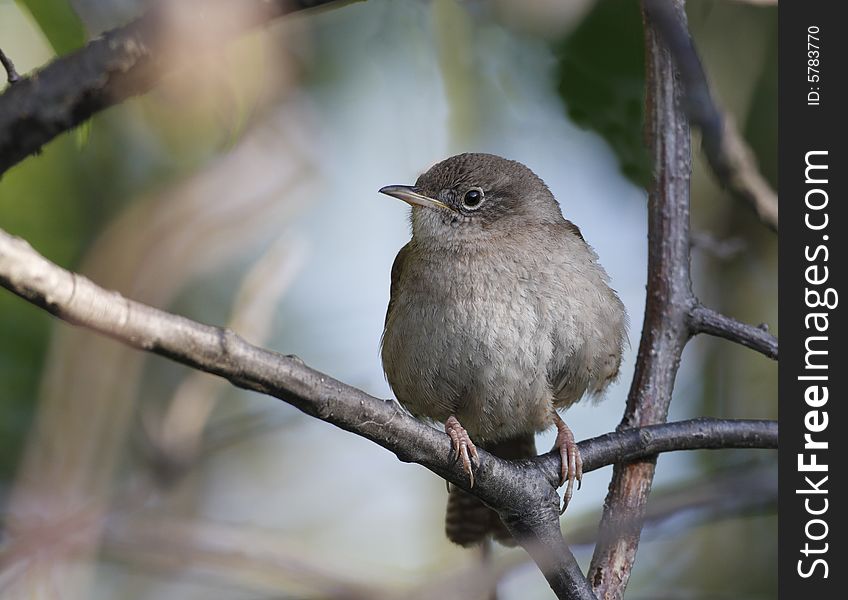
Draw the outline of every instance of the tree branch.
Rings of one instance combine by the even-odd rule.
[[[726,126],[711,97],[702,68],[687,28],[683,0],[643,0],[646,48],[646,137],[651,147],[655,166],[654,184],[649,196],[649,228],[648,289],[644,322],[634,377],[620,429],[640,428],[666,420],[676,374],[683,349],[692,335],[703,332],[721,336],[777,358],[777,340],[764,331],[740,323],[701,306],[692,293],[689,269],[690,257],[689,213],[690,143],[688,114],[704,131],[705,151],[715,159],[717,150],[725,151]],[[620,600],[627,585],[635,558],[655,469],[654,460],[615,465],[588,577],[596,594],[602,600]]]
[[[496,510],[542,569],[559,598],[593,598],[591,591],[560,533],[557,488],[560,470],[558,453],[553,452],[527,461],[507,462],[480,450],[481,462],[473,491],[468,489],[468,481],[461,466],[450,458],[450,440],[445,434],[411,417],[394,402],[380,400],[312,369],[294,356],[285,356],[250,345],[231,331],[208,326],[126,299],[46,260],[26,242],[0,230],[0,285],[66,321],[103,333],[124,343],[228,379],[233,385],[278,397],[310,415],[366,438],[393,452],[401,461],[418,463],[456,485],[471,492]],[[585,473],[618,461],[635,460],[661,452],[678,449],[748,447],[774,448],[777,443],[777,423],[765,421],[724,421],[701,419],[613,433],[580,443]]]
[[[766,326],[753,327],[730,318],[702,305],[698,304],[692,308],[690,315],[690,326],[693,333],[705,333],[733,341],[761,353],[774,360],[778,360],[778,340],[770,334]]]
[[[181,60],[206,55],[238,35],[257,28],[279,17],[293,12],[339,2],[334,0],[194,0],[180,3],[156,2],[151,10],[128,25],[109,31],[77,51],[58,58],[32,76],[22,78],[0,96],[0,175],[62,133],[68,131],[102,110],[150,90]]]
[[[731,118],[718,107],[712,95],[705,72],[684,18],[676,8],[674,0],[643,0],[644,12],[669,49],[680,74],[685,96],[685,108],[691,122],[700,129],[702,136],[702,148],[713,171],[721,184],[733,194],[747,203],[768,227],[777,232],[778,224],[778,204],[777,195],[759,171],[753,154]]]
[[[645,18],[646,61],[646,137],[652,149],[654,165],[654,183],[649,195],[648,218],[648,288],[644,321],[634,376],[620,429],[641,427],[666,421],[681,353],[689,337],[688,314],[694,302],[689,274],[689,210],[690,144],[689,124],[683,109],[681,84],[676,77],[673,60],[647,14],[647,1],[642,1]],[[603,600],[619,600],[627,585],[637,550],[648,497],[655,470],[654,459],[640,462],[616,465],[604,507],[597,544],[591,561],[589,577],[596,595]],[[682,1],[674,0],[675,18],[686,19]]]

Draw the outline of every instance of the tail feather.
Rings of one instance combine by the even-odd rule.
[[[499,542],[508,546],[514,546],[516,543],[496,512],[483,504],[479,499],[459,488],[451,487],[448,499],[445,528],[448,539],[459,545],[467,547],[481,543],[490,535]],[[522,436],[481,446],[499,458],[510,459],[527,458],[536,456],[535,440],[533,434]]]
[[[451,487],[448,498],[445,525],[446,535],[452,542],[465,547],[472,546],[481,542],[490,534],[492,527],[491,523],[494,518],[500,521],[497,514],[472,495],[459,488]]]

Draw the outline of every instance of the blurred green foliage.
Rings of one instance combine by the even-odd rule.
[[[117,107],[90,120],[70,135],[61,135],[42,150],[5,173],[0,181],[0,228],[27,240],[37,251],[63,267],[77,269],[87,249],[104,226],[130,203],[207,164],[213,156],[228,149],[241,137],[254,115],[263,82],[263,37],[250,34],[232,44],[222,56],[198,61],[198,69],[170,80],[149,95]],[[17,466],[38,396],[41,374],[55,318],[4,292],[0,298],[0,483],[9,481]],[[80,21],[66,2],[26,2],[56,53],[69,51],[82,44],[85,38]],[[232,76],[212,81],[203,76],[215,67],[214,60],[235,64],[252,64],[252,68],[231,68],[223,72]]]
[[[84,45],[87,36],[83,24],[70,4],[67,0],[16,0],[19,5],[26,9],[36,22],[56,54],[61,55],[72,51]]]
[[[56,55],[63,55],[81,47],[85,44],[87,37],[83,23],[67,0],[16,0],[18,4],[28,12],[41,30]],[[82,148],[87,143],[91,132],[90,120],[80,125],[76,130],[75,134],[78,145]]]
[[[618,158],[623,173],[636,184],[646,188],[650,180],[651,172],[650,158],[645,148],[642,131],[644,87],[644,48],[641,13],[637,2],[630,0],[600,0],[572,34],[555,44],[554,50],[558,60],[556,76],[558,90],[566,104],[569,117],[579,125],[596,131],[608,142]]]
[[[91,226],[85,222],[84,202],[88,196],[76,192],[79,187],[79,174],[72,159],[76,146],[65,136],[61,141],[48,147],[36,160],[29,160],[5,175],[0,186],[0,227],[27,240],[42,253],[61,264],[73,263],[79,253],[84,231]],[[0,479],[7,480],[15,466],[37,397],[38,383],[47,345],[49,331],[53,320],[51,316],[9,294],[0,294],[0,380],[3,384],[0,400]],[[53,202],[57,198],[62,198],[63,202]]]

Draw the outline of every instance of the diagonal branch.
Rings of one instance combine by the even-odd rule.
[[[778,227],[778,204],[777,195],[759,171],[754,155],[731,118],[718,107],[711,92],[704,69],[684,19],[679,16],[674,0],[644,0],[643,5],[646,15],[668,48],[680,74],[685,100],[685,108],[691,122],[700,129],[702,136],[702,148],[715,175],[723,186],[750,206],[764,224],[776,232]]]
[[[151,10],[126,26],[109,31],[77,51],[58,58],[32,76],[21,78],[0,96],[0,175],[62,133],[70,130],[97,113],[131,97],[148,92],[179,62],[206,55],[238,35],[257,28],[291,12],[342,2],[334,0],[193,0],[179,3],[157,2]]]
[[[392,451],[401,461],[417,463],[468,491],[467,480],[461,466],[450,458],[450,440],[445,434],[411,417],[394,402],[380,400],[312,369],[294,356],[285,356],[250,345],[231,331],[208,326],[126,299],[46,260],[24,241],[0,230],[0,285],[70,323],[92,329],[130,345],[225,378],[237,386],[278,397],[306,413],[368,439]],[[556,451],[528,461],[507,462],[480,451],[481,463],[472,493],[497,510],[543,571],[558,597],[589,599],[594,597],[560,533],[557,488],[560,466]],[[777,447],[777,423],[768,421],[695,420],[622,431],[579,443],[586,472],[617,462],[636,460],[672,449]]]

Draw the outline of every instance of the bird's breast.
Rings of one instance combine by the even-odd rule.
[[[550,332],[546,331],[540,319],[536,279],[529,269],[510,261],[482,259],[474,255],[465,257],[416,257],[407,264],[386,325],[382,354],[387,377],[400,402],[415,414],[441,421],[455,414],[472,436],[484,439],[541,429],[549,414],[550,392],[545,369],[553,351]]]

